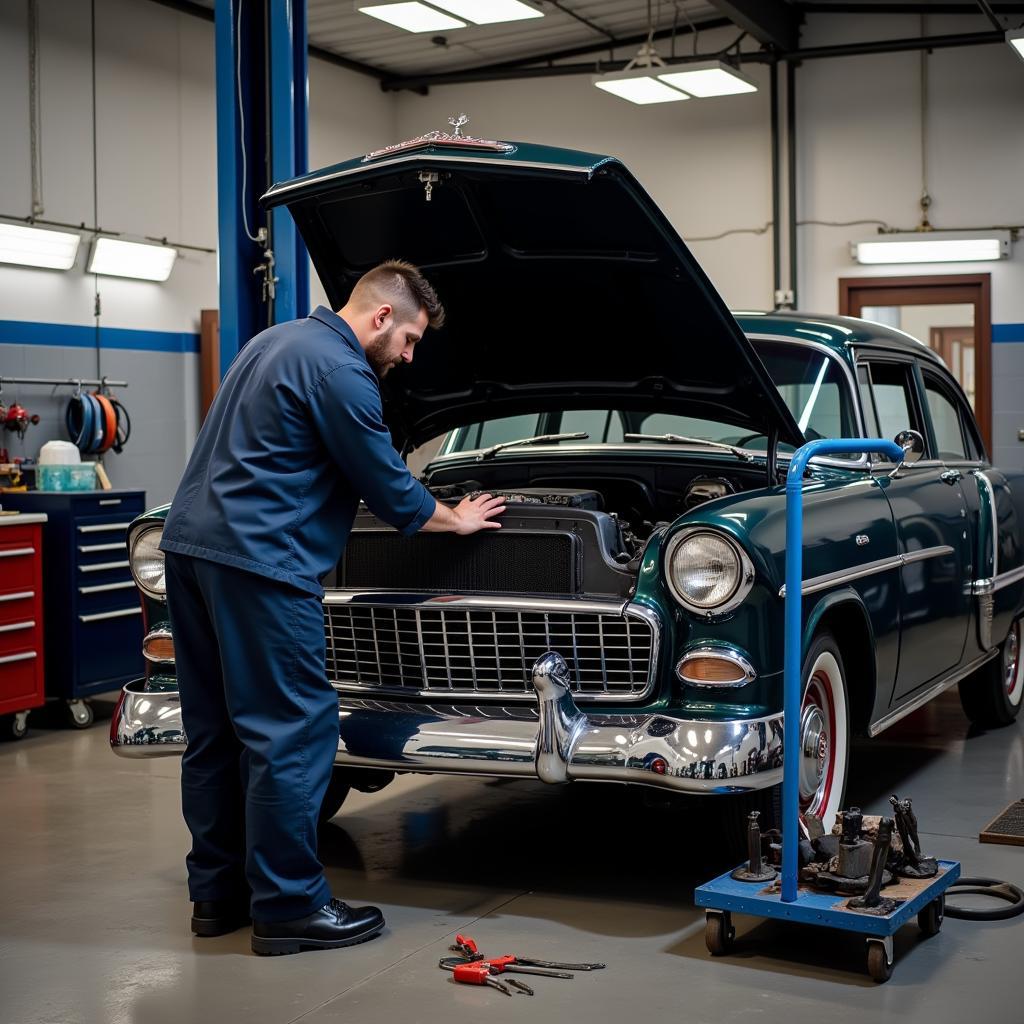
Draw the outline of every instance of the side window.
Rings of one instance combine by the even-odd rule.
[[[909,428],[923,433],[922,427],[913,398],[914,388],[911,365],[907,363],[873,361],[868,364],[870,373],[871,389],[880,437],[891,440],[901,431]]]
[[[926,399],[931,417],[937,448],[937,457],[944,460],[961,461],[974,458],[974,454],[969,454],[960,414],[951,394],[932,374],[924,372]]]
[[[868,368],[862,364],[857,367],[857,376],[865,426],[868,436],[873,437],[882,436],[878,421],[871,389],[871,380]]]

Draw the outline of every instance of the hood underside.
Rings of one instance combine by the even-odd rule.
[[[397,447],[406,450],[455,427],[485,419],[553,409],[590,408],[650,409],[724,422],[798,445],[804,440],[756,353],[695,260],[662,213],[621,163],[608,157],[520,144],[507,153],[472,152],[433,144],[415,152],[349,162],[276,186],[263,198],[267,206],[289,206],[334,309],[342,308],[359,276],[385,259],[404,258],[422,268],[446,307],[446,324],[417,345],[414,363],[394,369],[382,383],[386,419]]]

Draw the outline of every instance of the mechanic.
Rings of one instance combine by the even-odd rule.
[[[332,896],[317,855],[317,823],[339,741],[337,695],[326,678],[322,579],[339,562],[361,498],[376,515],[407,535],[423,530],[469,534],[498,527],[504,499],[483,495],[450,508],[434,499],[403,463],[383,422],[378,379],[412,356],[428,325],[440,328],[445,313],[433,288],[412,264],[390,260],[363,275],[338,314],[320,306],[307,318],[273,326],[254,337],[235,358],[214,399],[167,516],[161,547],[166,553],[166,590],[175,646],[183,725],[189,742],[182,763],[182,806],[194,844],[186,860],[194,933],[222,935],[252,921],[252,949],[263,955],[351,945],[378,935],[385,921],[377,907],[352,908]]]

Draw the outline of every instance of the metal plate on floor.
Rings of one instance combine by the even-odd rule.
[[[979,833],[979,842],[986,843],[1024,846],[1024,800],[1017,800],[996,817],[996,818]]]

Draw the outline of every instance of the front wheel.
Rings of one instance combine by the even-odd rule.
[[[1009,725],[1017,718],[1024,695],[1024,658],[1022,654],[1022,618],[1013,623],[997,657],[993,659],[959,683],[959,692],[962,708],[972,723],[985,729]]]
[[[344,771],[334,767],[322,804],[318,819],[318,823],[321,827],[331,820],[340,810],[350,791],[350,786]]]

